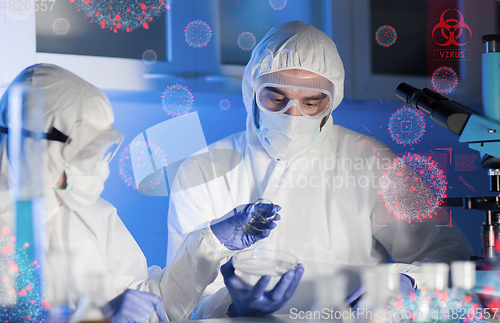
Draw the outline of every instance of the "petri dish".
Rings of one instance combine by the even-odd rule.
[[[259,276],[281,276],[290,270],[294,270],[298,263],[298,259],[293,255],[283,252],[274,250],[262,249],[250,249],[248,250],[240,251],[233,256],[233,266],[242,273]]]

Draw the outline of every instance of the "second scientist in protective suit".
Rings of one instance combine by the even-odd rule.
[[[455,260],[467,260],[472,253],[471,245],[455,225],[451,228],[436,227],[432,224],[417,224],[413,227],[404,221],[395,220],[387,226],[371,226],[378,212],[385,209],[379,193],[379,185],[384,162],[370,147],[363,149],[367,142],[373,142],[373,147],[383,148],[391,158],[397,157],[382,143],[333,123],[331,113],[343,99],[344,69],[335,44],[328,36],[313,26],[297,21],[283,24],[271,29],[254,49],[244,72],[242,84],[243,101],[247,111],[246,130],[221,140],[209,146],[210,150],[227,149],[242,153],[242,162],[224,176],[206,183],[204,173],[207,167],[192,159],[184,163],[179,170],[172,191],[169,214],[169,237],[167,261],[171,261],[184,236],[196,227],[200,227],[226,213],[235,206],[230,203],[233,199],[236,205],[246,203],[264,197],[281,206],[281,220],[268,239],[258,242],[255,246],[275,249],[295,255],[304,265],[304,280],[311,280],[320,276],[333,275],[340,265],[371,266],[386,262],[390,254],[398,271],[412,278],[418,286],[424,278],[419,269],[423,262],[449,262]],[[222,267],[223,281],[221,276],[208,287],[200,303],[193,312],[192,318],[225,317],[227,310],[231,316],[266,314],[270,312],[243,310],[231,279],[232,268]],[[213,260],[226,261],[216,258],[218,253],[213,249]],[[190,184],[198,179],[198,186]]]
[[[269,235],[275,224],[271,222],[260,236],[248,236],[242,229],[242,225],[250,220],[245,207],[233,211],[223,220],[188,236],[180,248],[179,256],[174,259],[169,267],[163,270],[156,266],[147,269],[146,260],[141,250],[118,216],[114,206],[99,197],[109,174],[109,162],[124,136],[112,125],[114,118],[109,101],[101,91],[76,75],[58,66],[47,64],[39,64],[27,68],[18,75],[0,101],[0,232],[0,264],[9,262],[12,253],[6,251],[2,243],[9,240],[4,235],[12,234],[12,208],[9,195],[8,116],[9,89],[19,83],[37,87],[43,90],[45,98],[45,113],[42,127],[46,137],[46,150],[41,156],[45,173],[43,197],[46,205],[45,219],[42,223],[45,233],[44,251],[48,256],[46,270],[52,279],[51,268],[61,267],[61,263],[51,263],[51,255],[61,251],[70,252],[70,278],[68,283],[70,308],[76,311],[72,319],[81,318],[85,315],[83,297],[92,283],[97,284],[98,294],[105,313],[114,322],[145,322],[155,312],[161,320],[180,320],[188,318],[206,286],[214,279],[219,268],[219,262],[212,259],[226,258],[230,249],[235,250],[244,248]],[[9,291],[2,276],[0,283],[0,295]],[[10,313],[0,307],[0,318]],[[96,282],[89,281],[96,274],[101,278]]]

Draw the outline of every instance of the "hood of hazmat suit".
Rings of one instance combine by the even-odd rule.
[[[69,284],[70,306],[74,309],[83,293],[89,292],[86,287],[90,285],[87,277],[97,274],[102,276],[102,286],[100,290],[103,300],[109,301],[130,286],[134,286],[147,278],[147,267],[144,255],[118,216],[114,207],[99,197],[109,173],[107,161],[83,173],[78,170],[84,166],[81,160],[77,168],[65,156],[65,150],[79,151],[89,133],[80,129],[92,128],[98,133],[107,129],[113,123],[114,117],[109,101],[101,91],[78,76],[58,66],[47,64],[40,64],[25,68],[11,84],[22,83],[39,87],[45,94],[44,132],[49,133],[53,127],[72,139],[69,143],[45,139],[46,144],[45,151],[42,157],[44,174],[44,199],[46,206],[45,218],[40,222],[45,224],[44,250],[47,257],[46,276],[51,277],[51,268],[62,267],[51,263],[51,258],[58,262],[56,255],[69,254],[71,280]],[[2,231],[0,243],[5,243],[11,235],[15,235],[15,223],[9,196],[9,163],[7,150],[9,135],[0,132],[0,227]],[[0,127],[8,128],[8,89],[3,96],[0,103]],[[72,188],[63,189],[56,187],[64,171],[68,182],[74,181]],[[93,189],[78,191],[86,185]],[[60,199],[65,203],[59,202],[57,192],[61,193]]]
[[[171,261],[184,236],[194,229],[206,226],[208,222],[225,214],[237,205],[253,202],[262,196],[281,206],[281,219],[269,237],[255,244],[254,248],[276,249],[296,256],[305,269],[302,282],[334,274],[340,266],[370,267],[387,261],[389,253],[400,273],[405,273],[415,279],[418,285],[423,276],[418,271],[421,262],[468,259],[472,252],[472,247],[457,227],[437,227],[430,223],[418,223],[412,226],[406,221],[397,220],[394,216],[382,226],[377,225],[379,217],[388,213],[379,193],[384,166],[390,165],[396,156],[387,146],[377,140],[334,124],[330,116],[322,126],[318,138],[307,150],[288,158],[274,158],[263,146],[257,135],[257,121],[254,104],[255,83],[260,75],[291,69],[299,69],[315,73],[332,82],[334,86],[332,110],[339,105],[343,97],[344,68],[334,42],[325,34],[313,26],[295,20],[271,29],[254,49],[244,72],[242,83],[243,100],[247,111],[246,130],[221,140],[209,146],[209,150],[226,149],[241,153],[243,157],[238,166],[222,176],[215,177],[209,174],[212,168],[194,155],[181,166],[173,183],[168,220],[169,235],[167,262]],[[212,285],[207,288],[205,296],[193,313],[192,318],[224,316],[231,301],[219,276]],[[214,162],[224,162],[214,157]],[[322,120],[317,120],[319,128]]]

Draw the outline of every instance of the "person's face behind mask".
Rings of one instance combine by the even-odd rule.
[[[109,175],[109,166],[107,160],[100,160],[95,166],[94,170],[91,172],[82,171],[79,167],[66,162],[64,171],[66,178],[66,182],[62,186],[55,189],[57,195],[66,206],[72,210],[77,210],[94,204],[98,199],[104,188],[104,183]]]
[[[259,126],[256,132],[263,146],[273,159],[286,161],[306,152],[314,146],[318,139],[322,123],[331,111],[332,89],[325,88],[321,89],[308,88],[309,84],[318,84],[310,81],[320,77],[315,73],[299,70],[286,71],[285,77],[291,77],[290,82],[282,87],[278,84],[264,83],[258,85],[256,90],[255,107],[258,111]],[[274,78],[266,76],[268,81]],[[298,76],[298,82],[296,82],[296,76]]]
[[[63,185],[55,189],[57,195],[64,204],[72,210],[77,210],[94,204],[98,199],[104,188],[104,183],[109,175],[109,162],[118,148],[123,138],[123,134],[111,126],[97,135],[95,139],[85,144],[82,148],[75,150],[69,147],[72,143],[68,143],[68,149],[63,151],[69,154],[65,159],[70,161],[65,163],[64,168],[64,173],[66,180]]]

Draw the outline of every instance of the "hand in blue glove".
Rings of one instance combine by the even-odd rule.
[[[280,215],[278,213],[273,220],[266,224],[266,228],[258,235],[252,235],[245,232],[243,226],[249,222],[250,222],[252,216],[249,211],[252,204],[247,204],[245,205],[240,205],[221,218],[213,220],[210,225],[212,231],[222,244],[231,250],[241,250],[250,246],[261,239],[268,237],[272,229],[276,228],[276,223],[273,222],[280,219]],[[276,212],[282,209],[280,206],[275,205]]]
[[[254,316],[269,315],[282,308],[293,295],[298,285],[304,270],[302,264],[298,264],[295,270],[291,270],[284,274],[280,280],[272,290],[266,292],[265,289],[270,280],[270,276],[263,276],[253,287],[248,285],[235,274],[235,270],[231,259],[221,267],[221,272],[224,278],[224,282],[231,297],[233,303],[229,306],[229,312],[232,317]]]
[[[400,278],[399,293],[404,297],[410,296],[411,293],[415,293],[415,284],[414,280],[410,277],[404,274],[400,274]]]
[[[104,313],[107,317],[111,317],[111,321],[114,323],[143,323],[150,319],[153,312],[156,312],[161,322],[167,319],[165,311],[160,297],[150,293],[129,289],[128,289],[105,305]]]
[[[410,296],[411,293],[415,293],[415,285],[414,280],[410,277],[404,274],[400,274],[399,293],[404,297]],[[359,303],[359,302],[362,297],[366,291],[365,285],[362,285],[356,289],[346,300],[345,304],[351,306],[354,310]]]

